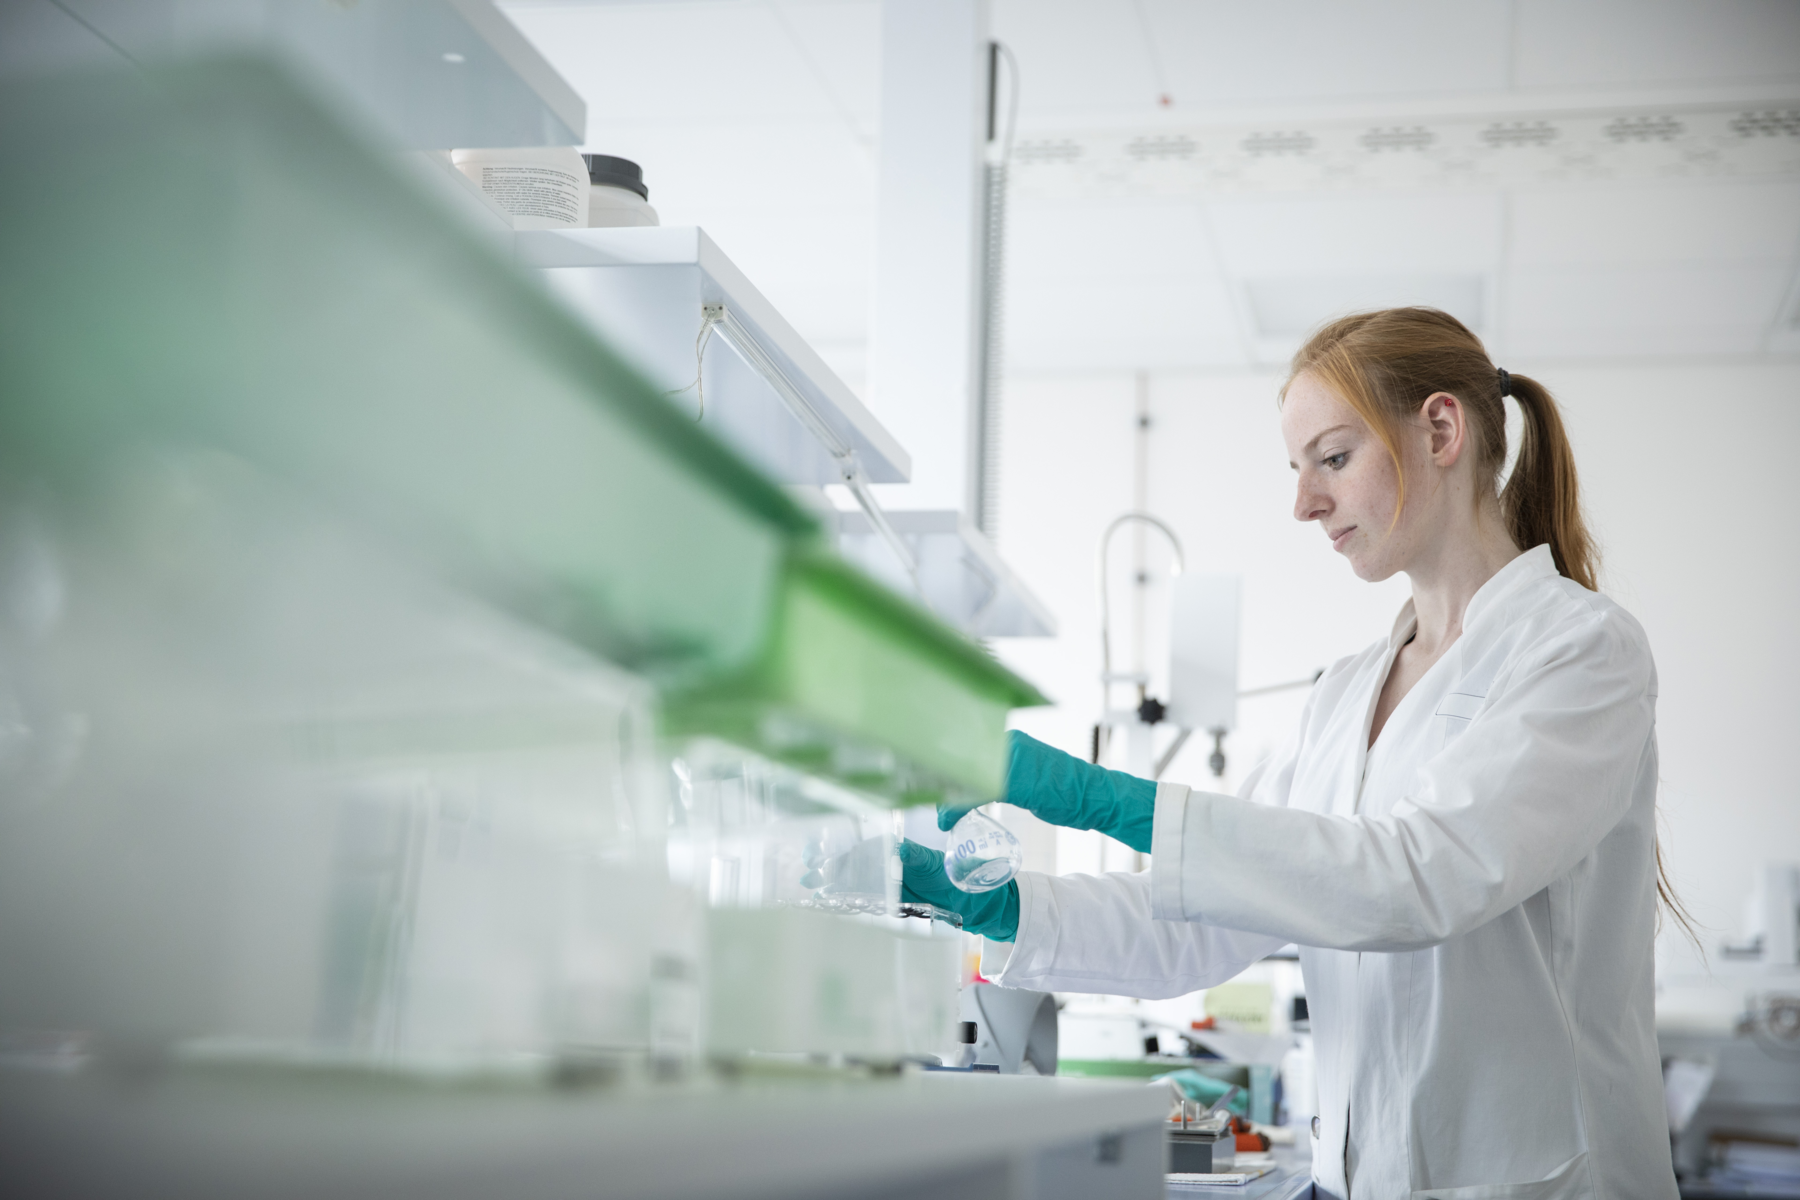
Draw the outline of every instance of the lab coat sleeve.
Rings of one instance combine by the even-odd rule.
[[[1150,914],[1152,880],[1149,873],[1050,876],[1025,871],[1019,875],[1020,919],[1014,942],[995,983],[1047,991],[1097,992],[1151,998],[1173,997],[1228,980],[1286,943],[1285,939],[1184,922],[1154,920]],[[984,954],[983,971],[998,963],[999,955]]]
[[[1159,804],[1154,859],[1156,915],[1245,930],[1316,948],[1395,952],[1425,948],[1473,930],[1567,874],[1626,815],[1638,773],[1653,763],[1653,670],[1647,645],[1637,624],[1616,609],[1593,609],[1539,644],[1506,678],[1496,679],[1485,706],[1450,745],[1422,765],[1406,797],[1381,818],[1306,811],[1303,796],[1279,807],[1197,790]]]

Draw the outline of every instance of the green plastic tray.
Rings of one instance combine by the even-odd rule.
[[[777,487],[681,415],[550,298],[539,283],[443,210],[393,159],[372,148],[278,69],[254,60],[228,60],[140,74],[95,74],[0,87],[0,479],[63,489],[112,470],[121,452],[161,445],[215,449],[243,458],[343,510],[462,585],[621,664],[667,681],[740,670],[761,653],[789,540],[811,535],[815,524]]]
[[[1046,703],[1040,692],[930,614],[881,586],[835,557],[801,548],[786,564],[771,634],[755,666],[734,679],[669,699],[667,717],[675,732],[713,733],[900,804],[930,803],[954,795],[987,801],[1000,795],[1004,786],[1006,715],[1013,708]]]
[[[952,793],[990,799],[1002,787],[1006,711],[1043,698],[962,636],[823,550],[814,522],[773,484],[652,390],[524,272],[441,209],[394,161],[374,149],[277,68],[255,60],[226,60],[139,74],[99,74],[0,87],[0,480],[67,491],[101,486],[123,456],[147,447],[211,448],[246,460],[387,536],[387,543],[500,605],[660,684],[676,731],[716,734],[899,803],[925,803]]]

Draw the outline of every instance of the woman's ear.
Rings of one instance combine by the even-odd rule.
[[[1429,433],[1429,456],[1432,463],[1443,468],[1451,467],[1459,460],[1467,445],[1468,432],[1465,408],[1452,393],[1436,392],[1427,398],[1421,407],[1422,422]]]

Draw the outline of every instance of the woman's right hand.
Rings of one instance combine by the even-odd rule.
[[[1047,745],[1017,730],[1009,732],[1009,761],[1004,802],[1023,808],[1049,823],[1075,829],[1098,830],[1143,853],[1150,850],[1154,816],[1156,783],[1094,765]],[[947,831],[975,805],[948,805],[938,808],[938,827]]]
[[[956,913],[961,917],[964,931],[981,935],[991,940],[1009,942],[1015,939],[1020,913],[1019,887],[1015,879],[994,890],[977,893],[964,892],[952,884],[945,870],[943,852],[903,839],[896,851],[902,865],[901,898],[904,902],[925,903]]]

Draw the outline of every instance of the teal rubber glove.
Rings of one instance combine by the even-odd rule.
[[[1011,942],[1016,936],[1020,911],[1019,890],[1016,881],[984,893],[965,893],[952,884],[944,870],[943,853],[904,839],[898,851],[902,866],[901,900],[905,902],[930,904],[956,913],[962,918],[964,930],[996,941]]]
[[[1225,1107],[1237,1115],[1244,1115],[1247,1111],[1247,1097],[1243,1091],[1224,1081],[1203,1074],[1191,1068],[1180,1068],[1174,1071],[1154,1076],[1152,1081],[1166,1081],[1176,1086],[1188,1100],[1207,1106],[1213,1106],[1229,1094]]]
[[[1156,788],[1155,782],[1093,765],[1014,730],[1009,732],[1009,764],[1003,801],[1028,810],[1051,824],[1077,829],[1098,830],[1143,853],[1151,850]],[[941,806],[938,813],[939,828],[949,830],[972,806]]]

